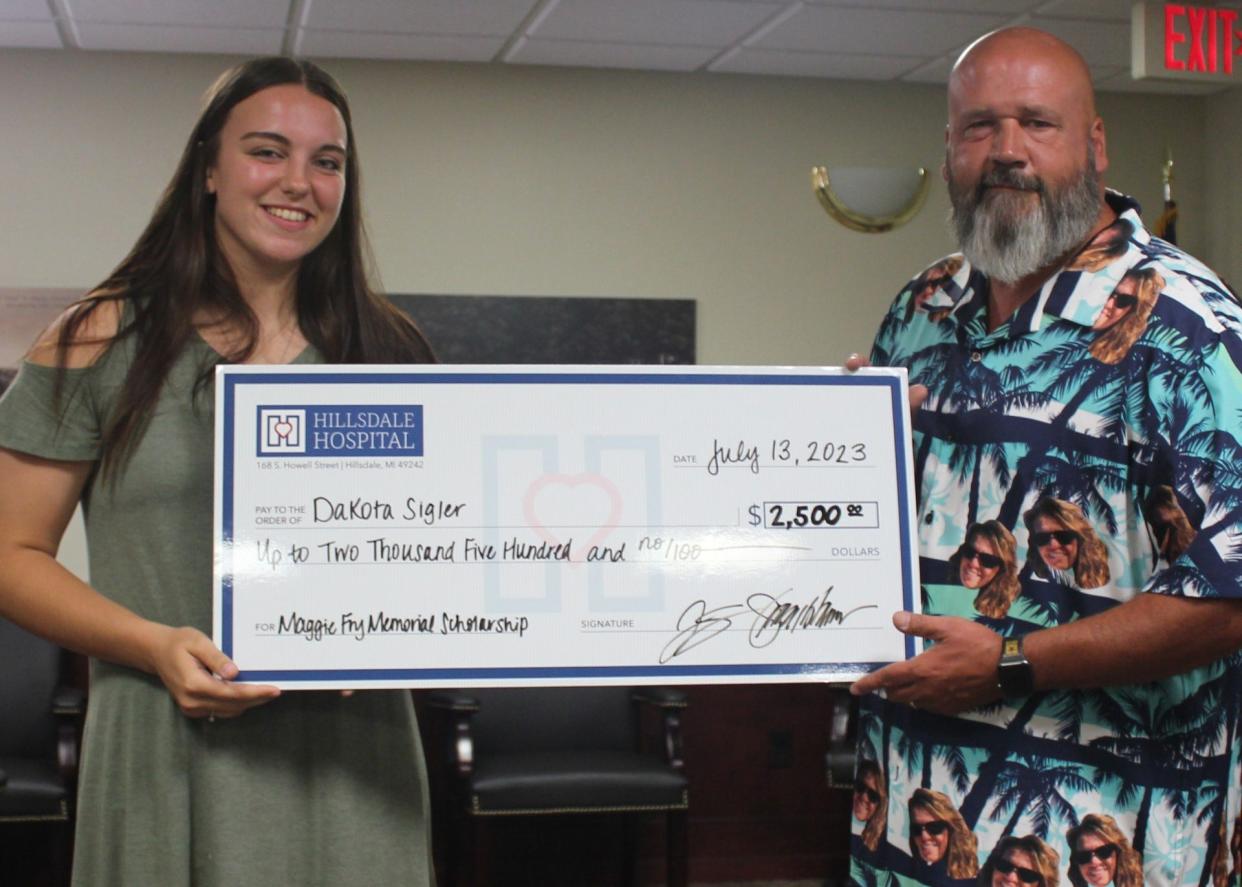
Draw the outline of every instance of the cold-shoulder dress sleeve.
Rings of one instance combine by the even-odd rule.
[[[95,384],[101,372],[99,365],[78,369],[65,370],[60,392],[56,391],[57,368],[24,361],[13,382],[0,398],[0,447],[49,459],[72,461],[93,461],[99,459],[102,426]]]

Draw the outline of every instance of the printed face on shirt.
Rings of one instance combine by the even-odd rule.
[[[914,807],[912,813],[911,833],[918,853],[923,862],[930,864],[936,863],[946,855],[950,838],[948,823],[935,817],[930,811],[920,807]]]
[[[1077,534],[1053,518],[1042,516],[1037,519],[1035,531],[1032,535],[1032,542],[1038,549],[1041,558],[1050,569],[1066,571],[1073,569],[1078,559],[1079,542]]]
[[[1136,307],[1138,298],[1136,280],[1130,276],[1125,276],[1118,284],[1107,300],[1093,324],[1093,329],[1099,331],[1109,329],[1133,311]]]
[[[928,278],[914,295],[913,301],[915,306],[920,309],[924,307],[938,288],[942,286],[948,278],[941,276]]]
[[[967,544],[963,546],[959,564],[959,582],[967,588],[976,589],[984,587],[996,577],[1002,564],[1001,558],[990,540],[981,535],[975,535],[968,539]]]
[[[875,775],[871,773],[867,773],[856,781],[854,790],[852,811],[855,819],[864,822],[869,820],[875,813],[881,799]]]
[[[1006,850],[1002,858],[993,864],[992,887],[1029,887],[1042,884],[1043,878],[1039,875],[1034,858],[1030,853],[1017,847]]]
[[[1085,881],[1093,887],[1103,887],[1112,881],[1117,868],[1117,847],[1096,834],[1086,831],[1078,839],[1072,861],[1077,867]]]
[[[1067,265],[1067,270],[1081,270],[1096,271],[1111,263],[1125,253],[1133,229],[1127,221],[1119,220],[1101,232],[1077,255]]]

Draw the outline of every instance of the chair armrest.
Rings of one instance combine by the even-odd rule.
[[[640,687],[633,690],[631,696],[633,701],[664,709],[685,709],[688,703],[686,692],[669,687],[650,686],[652,687]]]
[[[79,717],[85,713],[85,693],[77,688],[63,686],[56,689],[51,704],[51,712],[58,717]]]
[[[50,708],[57,721],[57,745],[56,752],[58,768],[72,797],[75,792],[79,762],[80,729],[85,709],[86,695],[81,689],[67,686],[60,686],[55,689]]]
[[[661,742],[664,761],[674,769],[680,771],[684,765],[681,721],[682,713],[687,707],[688,701],[685,692],[671,688],[655,686],[635,687],[631,692],[631,701],[636,705],[649,705],[659,713],[661,718]],[[642,717],[636,718],[636,748],[642,748]]]
[[[457,779],[467,783],[473,774],[474,755],[471,719],[480,710],[481,704],[477,698],[457,689],[441,689],[431,692],[426,698],[427,707],[443,712],[444,718],[450,722],[445,732],[445,753]]]
[[[474,714],[479,710],[480,706],[478,699],[462,691],[453,689],[431,691],[426,698],[426,704],[430,707],[446,711],[469,714]]]
[[[857,765],[856,752],[856,736],[859,703],[858,698],[850,695],[846,689],[841,689],[835,696],[830,724],[829,741],[825,759],[827,785],[831,788],[852,789]]]

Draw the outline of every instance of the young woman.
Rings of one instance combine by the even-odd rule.
[[[908,799],[910,851],[920,878],[942,879],[946,876],[955,880],[975,878],[979,871],[976,838],[948,797],[942,793],[918,787]]]
[[[1165,280],[1153,267],[1127,271],[1101,309],[1093,324],[1093,329],[1100,333],[1089,348],[1091,354],[1102,363],[1114,365],[1122,361],[1145,331],[1157,298],[1165,286]]]
[[[1003,618],[1020,592],[1015,540],[1010,531],[996,519],[973,524],[968,531],[965,541],[950,559],[950,581],[959,583],[966,588],[978,590],[973,606],[980,614],[993,618]]]
[[[876,851],[884,835],[887,818],[887,789],[881,770],[876,762],[863,759],[858,764],[852,802],[852,813],[855,820],[862,824],[861,839],[869,851]]]
[[[1058,872],[1059,854],[1038,836],[1031,834],[1024,836],[1007,835],[1000,840],[989,856],[978,877],[979,887],[1057,887],[1059,880]]]
[[[1074,585],[1082,589],[1094,589],[1106,585],[1110,579],[1110,570],[1106,548],[1079,507],[1071,502],[1044,496],[1022,515],[1028,531],[1027,563],[1036,575]]]
[[[1066,840],[1071,849],[1067,876],[1074,887],[1105,887],[1111,883],[1115,887],[1141,887],[1144,882],[1141,856],[1131,844],[1112,816],[1092,813],[1083,817],[1080,823],[1067,831]]]
[[[212,369],[218,363],[419,362],[432,357],[416,327],[370,290],[364,266],[357,155],[346,98],[329,75],[307,62],[272,57],[242,64],[217,80],[153,217],[128,258],[36,344],[0,405],[0,615],[93,658],[80,788],[74,878],[78,885],[323,885],[349,883],[423,885],[431,883],[425,772],[408,692],[292,693],[231,682],[238,668],[211,643],[212,509]],[[53,559],[62,533],[79,499],[85,511],[92,586],[78,581]]]

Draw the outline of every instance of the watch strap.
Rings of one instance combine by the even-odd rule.
[[[997,673],[997,683],[1003,697],[1012,698],[1026,696],[1034,692],[1034,677],[1032,667],[1023,650],[1023,637],[1003,637]]]

